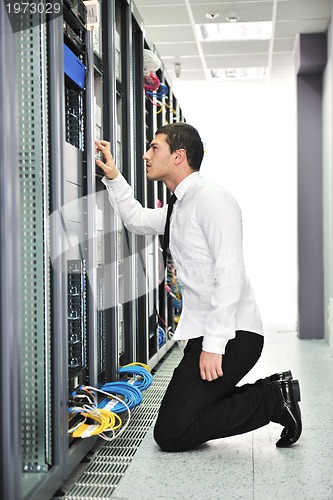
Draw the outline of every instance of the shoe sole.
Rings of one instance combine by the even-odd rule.
[[[296,403],[300,402],[301,400],[300,386],[298,380],[292,380],[291,383],[292,383],[292,387],[294,399]]]
[[[272,376],[268,377],[268,379],[274,382],[276,382],[284,380],[292,380],[293,378],[292,373],[289,369],[289,371],[281,372],[280,374],[276,374]]]

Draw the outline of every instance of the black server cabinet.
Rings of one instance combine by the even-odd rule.
[[[23,12],[16,20],[16,88],[11,90],[16,94],[19,121],[17,146],[20,195],[20,269],[20,280],[21,298],[19,306],[21,319],[20,330],[20,422],[21,466],[20,475],[17,479],[21,486],[22,498],[32,498],[41,487],[41,498],[46,497],[63,476],[61,445],[59,441],[59,422],[61,418],[61,411],[59,405],[60,386],[56,388],[53,381],[59,367],[55,358],[60,352],[60,343],[53,337],[52,292],[53,273],[50,264],[50,233],[49,216],[52,202],[50,166],[51,152],[49,130],[50,103],[48,90],[49,52],[48,39],[51,28],[43,15],[27,17]],[[62,374],[58,380],[62,384]],[[63,334],[59,330],[59,338]]]
[[[132,186],[134,181],[133,170],[134,145],[133,136],[133,79],[132,54],[130,41],[132,36],[132,19],[131,10],[127,1],[115,1],[115,49],[116,119],[116,140],[115,155],[117,167]],[[118,248],[117,260],[118,282],[118,364],[123,365],[135,361],[136,340],[135,325],[135,296],[133,292],[135,279],[135,261],[133,252],[134,238],[132,234],[127,231],[118,217],[116,221],[117,227]]]
[[[143,155],[146,147],[145,140],[146,136],[145,127],[145,115],[143,85],[143,57],[144,41],[142,24],[134,8],[134,13],[132,19],[132,32],[131,36],[132,48],[132,59],[133,71],[132,75],[133,95],[133,116],[134,146],[133,150],[134,154],[132,159],[133,171],[132,184],[134,196],[138,199],[143,206],[147,206],[147,186],[144,167]],[[135,355],[137,360],[148,364],[149,356],[149,346],[148,339],[149,323],[148,298],[147,291],[148,287],[147,274],[147,238],[143,236],[134,235],[134,250],[136,271],[135,276],[135,316],[136,338],[136,350]]]
[[[134,112],[139,113],[140,107],[134,87],[138,65],[137,55],[134,51],[132,41],[133,33],[138,30],[137,38],[141,29],[132,25],[133,19],[130,2],[123,0],[102,3],[103,21],[103,52],[105,56],[103,62],[103,112],[104,138],[110,141],[113,155],[118,168],[133,187],[134,191],[138,189],[136,179],[136,151],[140,141],[140,136],[136,134],[134,122]],[[113,327],[114,335],[106,335],[106,356],[113,361],[106,366],[106,380],[117,380],[119,366],[136,360],[137,344],[137,283],[136,238],[124,228],[120,219],[106,201],[104,207],[105,227],[110,236],[105,248],[105,260],[107,264],[106,283],[112,280],[112,290],[108,291],[110,307],[106,316],[106,331]],[[100,180],[104,175],[98,168],[96,173]]]
[[[74,442],[67,433],[72,424],[67,412],[71,393],[78,384],[96,384],[97,365],[96,312],[93,298],[96,286],[94,263],[94,221],[95,217],[93,151],[91,144],[92,132],[92,70],[93,56],[91,34],[85,30],[84,3],[79,1],[79,12],[64,6],[64,14],[46,23],[44,19],[19,31],[16,36],[17,86],[16,92],[20,116],[19,169],[22,219],[21,224],[21,357],[21,455],[22,467],[21,480],[22,498],[49,498],[94,444],[94,439]],[[79,69],[72,73],[73,63]]]
[[[150,340],[152,348],[150,351],[150,363],[153,365],[164,356],[167,351],[171,348],[173,344],[172,335],[178,323],[182,307],[181,289],[177,279],[177,273],[172,261],[168,262],[164,278],[160,283],[155,297],[156,309],[155,336],[150,330]],[[180,108],[165,73],[163,64],[156,74],[161,83],[160,87],[155,93],[146,95],[146,131],[147,147],[159,126],[177,122],[183,118]],[[170,193],[162,183],[158,182],[154,187],[148,186],[148,199],[152,207],[157,206],[157,202],[163,205],[167,203],[170,197]],[[163,238],[161,235],[156,253],[157,257],[160,251],[163,243]],[[159,277],[163,274],[163,270],[157,267],[157,274]],[[157,258],[156,266],[161,266],[161,259]]]
[[[148,347],[148,360],[151,366],[155,365],[157,361],[157,351],[158,347],[157,342],[158,329],[157,312],[157,297],[156,290],[153,286],[147,294],[147,303],[148,325],[147,337]],[[146,93],[145,100],[145,114],[146,118],[145,123],[145,138],[146,150],[149,149],[149,145],[153,138],[157,127],[155,103],[156,99],[148,98]],[[148,275],[152,280],[156,280],[156,271],[155,267],[156,263],[157,238],[153,237],[146,237],[147,250],[146,254],[147,264],[147,271]],[[152,182],[146,181],[147,198],[146,203],[147,207],[152,208],[156,208],[157,204],[157,187],[156,182]],[[148,49],[148,45],[144,48]]]
[[[67,308],[66,315],[67,348],[66,353],[68,372],[67,385],[68,403],[70,407],[73,392],[81,385],[97,385],[97,352],[103,337],[97,337],[97,311],[96,302],[98,298],[96,263],[96,194],[93,139],[95,134],[94,83],[94,66],[95,56],[93,34],[86,29],[87,19],[87,10],[84,2],[78,2],[75,7],[69,8],[64,4],[62,40],[64,45],[64,81],[63,85],[65,122],[65,135],[63,145],[63,176],[60,188],[63,193],[63,205],[60,210],[64,232],[68,245],[63,257],[63,264],[66,275],[65,291]],[[74,439],[68,431],[76,425],[79,415],[68,413],[67,442],[64,447],[65,474],[69,474],[94,443],[94,439],[88,440]],[[72,41],[75,33],[75,45]]]
[[[159,302],[158,313],[158,336],[159,360],[163,357],[172,344],[170,341],[173,331],[173,325],[170,321],[168,312],[170,308],[171,299],[167,291],[167,287],[169,286],[168,279],[168,268],[164,273],[164,280],[160,283],[158,293]],[[157,76],[166,88],[165,96],[160,99],[160,106],[156,109],[157,119],[157,129],[170,122],[166,118],[166,112],[169,108],[169,97],[170,87],[165,77],[164,71],[161,69],[157,72]],[[162,182],[158,182],[158,199],[161,205],[165,205],[168,201],[170,194],[165,186]],[[160,240],[160,249],[162,248],[163,242],[163,238],[161,235]]]
[[[1,264],[1,372],[8,385],[3,391],[1,453],[3,470],[8,472],[2,486],[3,498],[49,499],[94,445],[97,438],[75,439],[67,432],[76,422],[68,413],[73,391],[81,384],[96,385],[119,378],[119,366],[132,361],[148,362],[152,368],[171,345],[171,341],[160,347],[158,335],[158,313],[161,309],[158,286],[158,256],[160,252],[158,238],[136,237],[126,232],[108,202],[101,171],[95,167],[94,139],[109,139],[119,167],[132,186],[136,197],[146,206],[156,206],[159,197],[166,201],[165,186],[147,186],[142,155],[158,124],[165,119],[166,104],[158,115],[156,107],[152,112],[149,132],[145,130],[146,116],[143,82],[143,49],[145,45],[142,22],[131,0],[99,1],[102,28],[91,31],[86,29],[88,7],[81,1],[64,0],[60,14],[48,19],[43,14],[27,19],[16,18],[22,25],[14,34],[2,3],[0,21],[0,74],[10,78],[10,84],[0,77],[0,96],[3,112],[0,155],[5,167],[1,171],[2,187],[0,201],[3,213],[9,217],[0,224],[5,236]],[[16,63],[8,68],[8,53]],[[11,440],[6,439],[6,429]]]

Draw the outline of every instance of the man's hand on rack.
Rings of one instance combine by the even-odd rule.
[[[95,141],[96,151],[101,151],[104,157],[105,163],[98,159],[96,159],[96,163],[98,167],[99,167],[104,171],[105,175],[108,179],[113,180],[120,174],[114,162],[113,157],[111,153],[111,147],[110,142],[103,140],[99,141]]]

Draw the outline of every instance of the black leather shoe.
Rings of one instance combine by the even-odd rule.
[[[271,381],[277,381],[288,380],[292,380],[292,373],[290,370],[284,372],[276,373],[268,377],[267,378]]]
[[[301,436],[302,430],[301,412],[298,403],[300,400],[300,391],[299,382],[296,380],[285,380],[277,383],[282,395],[284,408],[284,417],[290,420],[290,424],[284,428],[279,439],[276,444],[277,447],[288,447],[294,444]]]

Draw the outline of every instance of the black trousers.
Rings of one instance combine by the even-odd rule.
[[[253,384],[246,384],[240,387],[235,387],[238,382],[251,370],[258,360],[262,352],[264,340],[263,336],[245,331],[237,331],[235,338],[228,342],[222,362],[223,376],[210,382],[201,379],[199,368],[199,359],[202,348],[202,337],[189,340],[184,350],[184,355],[179,365],[174,371],[173,375],[161,404],[154,430],[154,439],[164,451],[184,451],[210,440],[244,433],[266,425],[271,421],[279,422],[283,411],[283,405],[281,396],[277,386],[266,379],[261,379]]]

